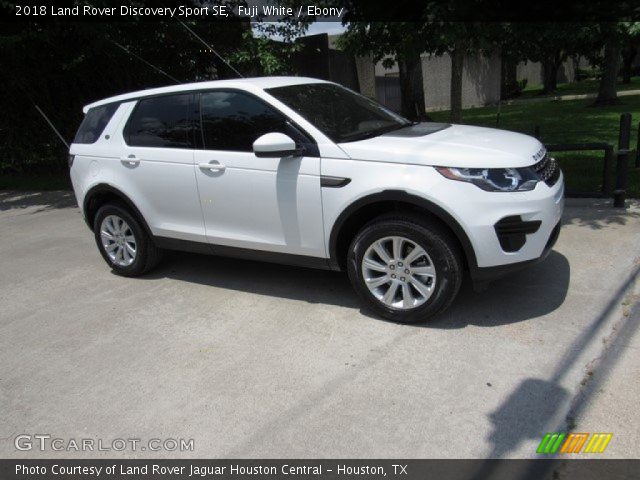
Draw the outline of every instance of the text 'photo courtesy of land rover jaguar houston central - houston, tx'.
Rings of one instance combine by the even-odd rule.
[[[141,275],[156,265],[163,249],[186,250],[248,259],[346,271],[359,297],[370,310],[388,319],[410,323],[423,321],[445,310],[455,298],[465,272],[478,284],[545,257],[557,239],[564,202],[563,176],[557,164],[537,139],[521,134],[493,129],[434,123],[412,123],[375,102],[333,83],[300,77],[267,77],[204,82],[152,89],[113,97],[86,106],[84,119],[69,151],[70,173],[76,197],[104,259],[116,273],[127,276]]]

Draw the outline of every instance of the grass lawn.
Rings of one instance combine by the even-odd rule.
[[[517,99],[532,98],[542,98],[550,96],[569,95],[576,95],[593,93],[597,93],[599,84],[599,80],[595,79],[587,79],[579,82],[559,84],[556,92],[552,94],[542,94],[543,85],[528,85]],[[617,87],[618,91],[633,90],[640,90],[640,77],[632,77],[629,84],[618,83]]]
[[[609,142],[617,148],[620,114],[628,112],[632,114],[631,148],[635,150],[637,143],[638,123],[640,119],[640,95],[636,96],[621,97],[619,105],[604,107],[591,107],[593,100],[558,101],[521,105],[509,105],[501,107],[499,123],[497,123],[498,106],[469,109],[463,111],[463,123],[467,124],[505,129],[532,135],[536,125],[540,126],[541,141],[546,144]],[[559,160],[564,171],[568,190],[576,191],[595,191],[601,187],[602,173],[602,152],[579,152],[575,153],[553,153]],[[628,181],[628,196],[640,197],[640,170],[635,168],[635,157],[631,157]],[[429,113],[435,121],[449,121],[449,111]]]

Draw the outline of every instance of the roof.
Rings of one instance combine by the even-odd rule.
[[[306,77],[284,76],[273,76],[269,77],[256,77],[188,83],[156,88],[142,90],[111,97],[94,102],[83,107],[84,114],[91,108],[102,105],[137,99],[143,97],[168,93],[176,93],[176,92],[225,87],[229,88],[252,89],[264,89],[290,85],[324,82],[324,80]]]

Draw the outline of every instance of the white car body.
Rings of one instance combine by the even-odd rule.
[[[85,106],[84,113],[95,107],[117,103],[118,107],[95,143],[73,143],[69,151],[73,158],[71,177],[78,204],[89,221],[90,196],[101,191],[111,191],[123,197],[142,217],[159,246],[207,251],[208,244],[215,253],[236,255],[240,252],[254,252],[256,258],[335,269],[343,268],[340,229],[356,209],[381,201],[407,202],[419,206],[442,220],[456,236],[464,250],[465,262],[477,282],[491,277],[494,270],[542,258],[553,243],[563,209],[563,182],[562,173],[552,186],[540,180],[531,191],[487,192],[473,184],[447,179],[433,167],[490,168],[530,167],[544,155],[544,148],[536,138],[501,130],[454,125],[422,135],[420,129],[430,126],[415,125],[402,134],[394,132],[359,141],[335,143],[312,123],[265,90],[276,87],[324,82],[316,79],[293,77],[268,77],[195,83],[147,90],[105,99]],[[276,158],[258,158],[253,152],[219,151],[200,149],[137,147],[127,145],[123,132],[126,123],[140,98],[183,92],[215,91],[221,88],[248,92],[274,107],[309,134],[317,145],[318,155]],[[527,234],[525,244],[515,251],[504,251],[494,228],[502,218],[520,216],[523,222],[539,221],[539,229]],[[349,179],[346,185],[329,185],[336,179]]]

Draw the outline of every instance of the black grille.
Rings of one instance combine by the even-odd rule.
[[[549,186],[553,186],[558,180],[560,176],[560,169],[556,160],[548,155],[547,152],[542,159],[536,163],[533,167],[535,171],[541,179]]]

